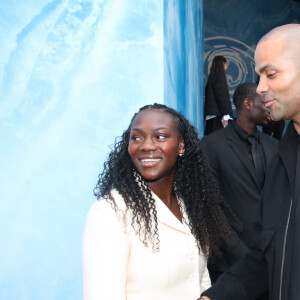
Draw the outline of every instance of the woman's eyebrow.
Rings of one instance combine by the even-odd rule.
[[[160,127],[152,129],[152,133],[153,132],[164,129],[167,130],[169,130],[169,128],[165,127]],[[143,130],[139,128],[132,128],[131,131],[133,131],[134,130],[139,132],[143,132]]]

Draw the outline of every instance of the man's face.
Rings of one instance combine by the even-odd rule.
[[[262,95],[257,95],[252,103],[252,107],[250,112],[250,116],[256,125],[264,126],[267,125],[270,121],[270,112],[269,108],[265,106]]]
[[[284,42],[283,38],[276,37],[258,44],[255,53],[256,72],[260,75],[260,81],[256,92],[263,94],[265,105],[270,108],[270,115],[273,120],[288,119],[300,122],[300,67],[296,64],[295,57],[292,53],[288,52],[284,46]]]

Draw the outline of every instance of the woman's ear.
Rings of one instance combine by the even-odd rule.
[[[183,156],[185,151],[185,147],[183,138],[181,137],[179,141],[179,151],[178,155],[181,156]]]

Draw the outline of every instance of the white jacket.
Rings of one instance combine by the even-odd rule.
[[[196,300],[204,290],[211,285],[205,258],[199,254],[195,240],[187,225],[179,221],[162,201],[153,193],[156,204],[160,245],[160,251],[154,253],[151,246],[145,247],[131,226],[131,216],[126,216],[127,226],[123,225],[125,220],[121,217],[122,213],[116,213],[109,203],[102,199],[93,204],[88,213],[83,242],[83,270],[84,300]],[[119,209],[124,212],[125,204],[121,195],[114,189],[113,196]]]

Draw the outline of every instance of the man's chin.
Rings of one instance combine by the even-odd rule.
[[[273,114],[270,114],[270,117],[272,121],[278,121],[282,119],[277,116]]]

